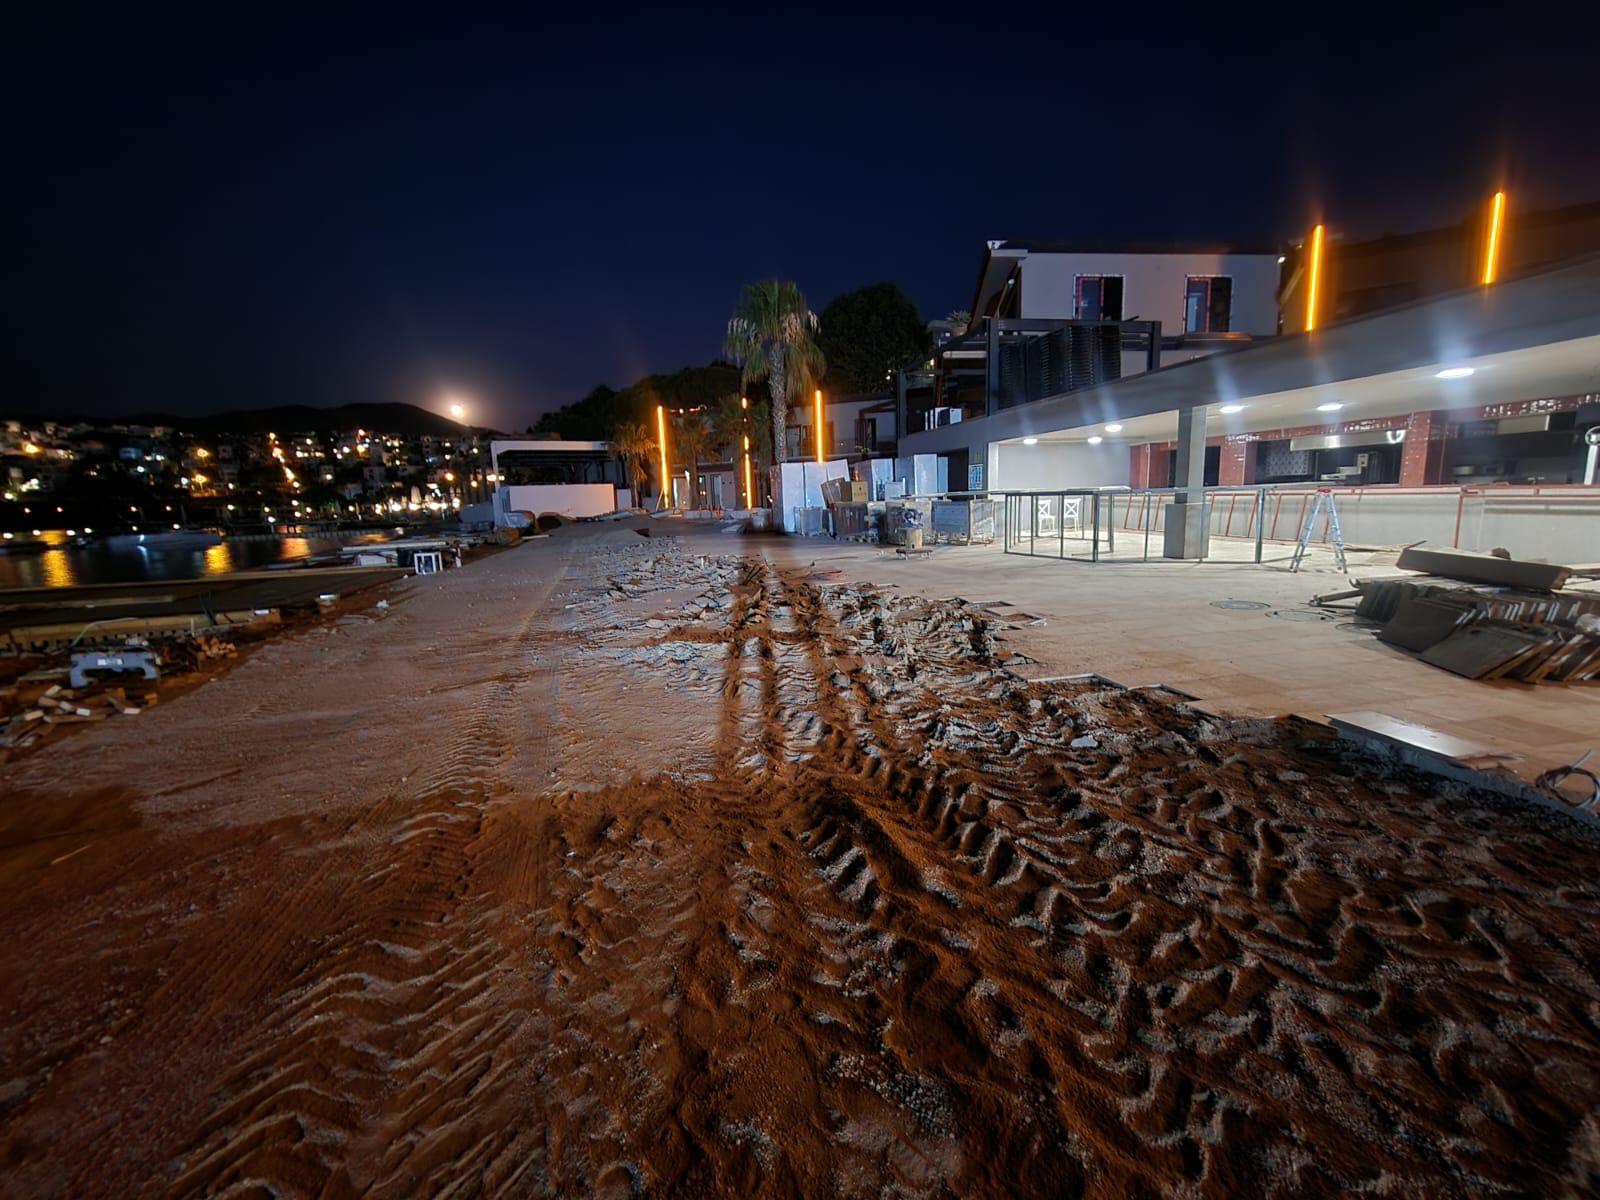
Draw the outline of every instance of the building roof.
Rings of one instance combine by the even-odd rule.
[[[981,437],[993,442],[1227,402],[1243,402],[1290,392],[1315,399],[1360,387],[1370,392],[1379,382],[1412,407],[1491,403],[1600,390],[1600,254],[1593,254],[1487,287],[1471,286],[1334,324],[1310,334],[1293,334],[1007,409],[997,414],[902,438],[905,452],[940,452]],[[1439,368],[1477,364],[1472,381],[1449,388],[1450,401],[1440,398]]]
[[[1090,241],[1020,238],[1001,240],[992,248],[1033,253],[1093,254],[1208,255],[1271,255],[1275,257],[1282,252],[1278,246],[1261,243],[1230,242],[1148,241]]]
[[[512,451],[519,452],[557,454],[590,453],[610,454],[610,443],[603,441],[587,441],[540,439],[495,439],[490,442],[492,455]]]
[[[1471,218],[1456,224],[1401,234],[1386,233],[1375,238],[1337,242],[1338,254],[1346,256],[1359,256],[1388,253],[1409,247],[1451,242],[1461,237],[1464,229],[1471,225]],[[1509,218],[1516,229],[1539,229],[1571,223],[1600,219],[1600,201],[1524,213],[1513,210]]]

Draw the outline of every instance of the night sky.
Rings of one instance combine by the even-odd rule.
[[[743,14],[660,4],[637,16],[616,5],[575,5],[594,20],[473,17],[463,5],[437,5],[413,20],[392,7],[361,16],[275,6],[124,5],[116,15],[34,15],[4,32],[4,286],[0,290],[0,412],[204,412],[275,404],[402,400],[438,408],[449,389],[473,398],[475,422],[514,428],[592,388],[711,360],[741,283],[770,275],[796,278],[818,311],[837,293],[883,279],[899,282],[930,318],[969,304],[985,238],[1283,240],[1319,217],[1351,237],[1455,222],[1503,181],[1520,209],[1600,199],[1600,77],[1591,60],[1594,35],[1551,6],[1502,11],[1484,25],[1463,5],[1442,28],[1396,4],[1367,13],[1335,5],[1289,25],[1282,9],[1212,8],[1195,21],[1148,6],[1059,3],[1042,9],[977,4],[960,10],[753,6]]]

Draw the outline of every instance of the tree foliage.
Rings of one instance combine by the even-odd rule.
[[[663,404],[669,408],[694,408],[709,404],[739,386],[739,371],[728,363],[714,362],[702,367],[689,367],[673,373],[650,375],[619,391],[601,384],[580,400],[543,415],[533,427],[534,436],[558,436],[563,439],[603,441],[612,440],[623,423],[639,422],[654,430],[656,405]]]
[[[640,501],[641,492],[640,483],[648,480],[648,470],[657,453],[658,447],[649,425],[643,422],[627,421],[618,425],[611,442],[612,453],[622,464],[636,504]]]
[[[864,287],[837,297],[824,309],[820,321],[819,342],[829,364],[828,379],[830,390],[846,394],[877,393],[893,387],[895,372],[924,362],[932,348],[928,330],[914,303],[893,283],[885,282]]]
[[[798,286],[794,282],[771,280],[746,285],[726,330],[725,353],[741,367],[741,383],[746,386],[765,379],[770,401],[770,436],[774,462],[784,461],[786,440],[785,429],[788,405],[822,379],[827,362],[815,339],[819,323]]]

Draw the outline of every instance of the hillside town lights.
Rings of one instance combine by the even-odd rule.
[[[658,438],[661,466],[662,508],[670,507],[671,501],[665,419],[665,410],[663,405],[658,404]]]
[[[1489,228],[1486,246],[1482,282],[1485,285],[1493,284],[1497,277],[1499,256],[1503,239],[1503,226],[1505,210],[1506,195],[1504,191],[1496,191],[1492,201]]]
[[[823,441],[824,425],[824,416],[821,389],[816,389],[815,394],[815,425],[817,462],[821,465],[825,460],[825,453]]]
[[[1313,228],[1311,239],[1305,327],[1307,332],[1314,330],[1316,325],[1318,294],[1321,278],[1325,229],[1321,223]]]

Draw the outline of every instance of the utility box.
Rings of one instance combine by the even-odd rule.
[[[964,544],[993,542],[996,532],[996,502],[991,499],[969,499],[965,500],[937,500],[932,503],[931,520],[931,540]]]

